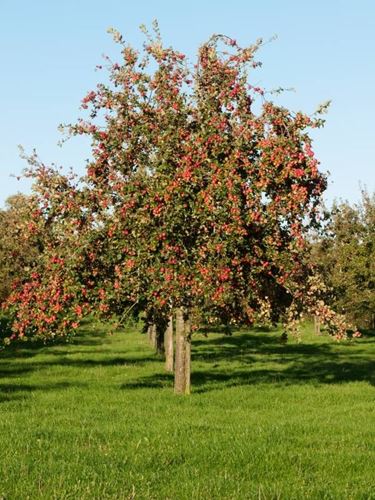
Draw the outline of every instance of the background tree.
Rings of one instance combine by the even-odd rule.
[[[83,193],[77,187],[77,180],[73,174],[63,175],[58,169],[47,167],[33,154],[28,160],[31,167],[24,173],[34,179],[33,188],[33,195],[28,198],[33,210],[28,210],[22,222],[28,239],[38,242],[39,254],[32,256],[32,265],[23,278],[14,283],[13,289],[4,305],[7,314],[12,320],[12,335],[4,340],[8,342],[15,339],[41,338],[45,340],[67,335],[76,329],[87,305],[85,286],[89,281],[87,275],[92,269],[86,266],[85,258],[89,252],[84,230],[90,227],[90,237],[94,238],[93,227],[85,209]]]
[[[375,194],[369,194],[366,190],[362,190],[362,196],[359,202],[351,205],[347,201],[335,202],[330,213],[330,219],[325,231],[314,245],[313,257],[321,272],[328,287],[328,293],[327,300],[334,309],[345,314],[358,325],[364,328],[375,328]]]
[[[5,203],[5,208],[0,211],[0,303],[4,301],[9,295],[12,289],[12,285],[16,280],[20,282],[27,280],[33,267],[35,266],[42,248],[42,241],[34,235],[32,218],[37,208],[33,201],[32,197],[19,193],[8,198]]]

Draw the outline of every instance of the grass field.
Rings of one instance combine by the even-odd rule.
[[[0,353],[0,498],[22,500],[32,498],[71,499],[343,499],[375,499],[375,337],[365,337],[353,343],[337,343],[323,336],[315,337],[306,329],[301,343],[292,340],[284,346],[278,342],[279,332],[241,331],[229,338],[217,333],[193,338],[193,394],[189,397],[178,397],[173,394],[171,376],[164,373],[162,361],[153,355],[145,336],[134,330],[107,336],[101,327],[88,326],[70,345],[61,344],[50,347],[20,347]]]

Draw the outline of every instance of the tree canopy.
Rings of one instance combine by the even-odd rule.
[[[13,285],[28,278],[42,250],[40,241],[32,235],[33,229],[32,221],[33,213],[36,208],[31,197],[18,193],[8,198],[5,203],[5,208],[0,211],[0,304],[10,295]]]
[[[117,31],[112,30],[113,37],[121,47],[122,63],[108,62],[110,84],[100,84],[83,99],[82,107],[89,115],[68,127],[69,135],[88,135],[92,143],[92,159],[87,163],[87,175],[79,180],[45,166],[33,155],[28,175],[35,178],[35,201],[39,208],[33,219],[35,230],[44,240],[44,250],[39,269],[11,295],[9,304],[14,316],[13,337],[36,335],[66,335],[86,313],[94,311],[104,315],[121,315],[142,310],[150,321],[165,323],[174,308],[183,308],[193,328],[197,328],[202,320],[232,322],[281,321],[292,331],[304,310],[314,310],[329,322],[332,332],[339,338],[345,335],[346,324],[320,301],[318,282],[309,263],[307,232],[318,223],[319,202],[327,183],[313,152],[309,129],[323,125],[321,117],[292,112],[267,100],[265,90],[252,85],[253,73],[259,65],[254,56],[263,42],[242,49],[234,39],[215,34],[199,49],[196,63],[192,66],[181,52],[164,46],[156,24],[153,36],[146,31],[146,41],[141,53],[128,45]]]
[[[327,286],[327,300],[334,309],[344,314],[359,326],[366,328],[375,328],[375,195],[363,190],[361,200],[354,205],[344,201],[335,202],[330,212],[330,218],[324,232],[316,241],[313,248],[313,259],[318,266]]]

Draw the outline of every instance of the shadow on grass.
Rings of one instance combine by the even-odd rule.
[[[161,358],[156,356],[131,357],[126,355],[117,357],[113,357],[93,359],[75,359],[71,357],[69,352],[69,357],[61,357],[61,359],[51,360],[53,361],[47,360],[36,365],[40,368],[44,367],[57,366],[83,367],[128,366],[133,366],[135,365],[141,367],[149,363],[161,362]],[[80,350],[77,354],[81,354]]]
[[[0,393],[26,392],[31,392],[39,390],[59,390],[68,388],[72,386],[72,384],[68,382],[58,382],[60,383],[36,384],[8,384],[0,383]],[[87,384],[80,383],[78,385],[83,387]],[[78,386],[75,382],[73,386]]]
[[[88,384],[79,383],[60,382],[56,383],[36,384],[26,384],[0,383],[0,404],[4,402],[9,402],[13,401],[24,400],[28,398],[31,393],[38,391],[55,391],[62,390],[75,386],[84,387]]]
[[[11,364],[7,365],[1,365],[0,372],[0,378],[7,378],[17,376],[15,377],[21,376],[27,373],[34,371],[34,370],[33,366],[27,366],[16,364]]]
[[[192,388],[194,392],[199,393],[236,386],[263,384],[327,384],[363,381],[375,385],[375,362],[374,355],[375,339],[369,335],[352,345],[338,344],[321,339],[298,344],[294,343],[280,344],[278,334],[272,331],[259,328],[246,333],[242,330],[236,330],[232,336],[224,335],[205,338],[194,338],[193,347]],[[82,329],[79,335],[73,338],[70,347],[53,349],[48,346],[16,346],[0,355],[4,362],[0,367],[0,377],[12,378],[25,375],[32,371],[57,366],[76,367],[80,368],[142,366],[156,362],[155,369],[159,370],[161,358],[147,352],[135,355],[128,353],[112,355],[110,351],[101,352],[94,347],[111,341],[105,332],[88,327]],[[173,375],[160,372],[128,381],[121,386],[122,389],[157,388],[171,387],[173,383]],[[62,385],[40,386],[4,384],[0,383],[0,402],[8,400],[11,395],[25,394],[34,390],[62,389]],[[40,354],[46,354],[45,358],[22,362],[22,358],[28,358]],[[223,328],[217,331],[223,334]],[[21,358],[20,364],[16,361]]]
[[[103,358],[101,354],[97,354],[97,359],[89,358],[85,357],[81,359],[73,357],[77,354],[80,355],[82,351],[75,352],[67,351],[67,353],[54,353],[56,359],[49,359],[50,352],[47,359],[25,365],[15,363],[6,365],[0,365],[0,378],[8,378],[21,376],[25,374],[55,366],[61,367],[65,366],[68,367],[87,368],[96,367],[135,366],[142,367],[150,363],[159,363],[162,361],[161,357],[153,356],[132,357],[128,355],[113,357]],[[92,355],[92,351],[86,351]],[[0,388],[1,391],[1,383]]]
[[[131,380],[121,385],[120,387],[122,390],[152,389],[169,388],[173,387],[173,382],[174,378],[173,374],[169,373],[159,373],[150,376],[144,377],[140,377],[135,380]]]
[[[5,350],[0,353],[0,403],[28,398],[32,392],[41,391],[59,390],[71,386],[83,386],[78,382],[64,382],[52,384],[48,380],[48,376],[44,377],[47,383],[38,385],[18,383],[20,378],[26,378],[29,374],[53,367],[73,367],[82,368],[138,365],[142,366],[148,363],[160,361],[157,357],[147,357],[143,356],[133,357],[126,354],[114,356],[106,350],[105,356],[99,347],[111,342],[110,338],[106,332],[98,328],[94,329],[89,325],[80,329],[79,333],[68,341],[62,338],[49,343],[37,342],[19,342],[11,345]]]
[[[66,352],[59,350],[55,351],[50,348],[69,345],[70,346],[86,346],[91,347],[104,344],[110,342],[108,338],[108,333],[88,328],[81,328],[79,334],[68,339],[66,338],[57,338],[51,341],[44,342],[40,340],[34,341],[19,341],[12,344],[4,350],[0,352],[0,359],[15,358],[31,358],[37,355],[45,352],[54,355],[60,355]],[[74,352],[71,349],[65,353],[70,353]],[[86,352],[81,350],[78,352]],[[93,351],[85,351],[90,353]]]
[[[97,367],[134,366],[141,367],[150,363],[158,363],[163,359],[159,356],[150,354],[146,355],[142,354],[134,356],[130,353],[124,353],[123,355],[111,356],[111,352],[107,350],[104,352],[99,349],[95,349],[96,346],[101,346],[111,341],[106,333],[81,330],[79,334],[68,342],[61,340],[48,344],[36,342],[25,343],[25,342],[9,346],[6,350],[0,353],[0,378],[7,378],[18,377],[23,375],[55,366],[60,367],[93,368]],[[39,355],[43,355],[38,359],[31,359]]]
[[[193,392],[200,393],[227,387],[261,384],[279,384],[283,385],[302,384],[332,384],[362,381],[375,385],[375,358],[358,343],[354,346],[341,344],[339,350],[337,344],[316,344],[306,343],[281,345],[275,335],[247,334],[238,334],[230,337],[217,337],[206,340],[195,340],[193,344],[193,363],[192,382]],[[122,389],[153,388],[171,386],[174,378],[170,375],[160,373],[124,383]]]
[[[285,369],[269,369],[237,370],[232,373],[226,373],[215,370],[211,372],[207,371],[197,371],[192,376],[192,385],[197,387],[197,392],[204,392],[224,386],[229,387],[244,385],[267,384],[293,385],[310,383],[315,384],[332,384],[363,381],[375,386],[375,377],[374,373],[375,367],[374,362],[364,359],[359,359],[355,362],[348,362],[312,361],[298,360]]]

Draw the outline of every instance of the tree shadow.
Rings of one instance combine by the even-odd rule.
[[[193,387],[197,387],[196,392],[205,392],[223,387],[229,387],[245,385],[268,384],[290,385],[311,384],[319,385],[324,384],[333,384],[364,381],[374,386],[375,384],[375,366],[374,362],[361,358],[354,362],[316,361],[314,362],[298,359],[286,369],[280,369],[258,368],[251,370],[237,370],[231,373],[214,370],[212,372],[199,370],[192,374],[192,381]]]
[[[154,356],[131,357],[126,355],[122,356],[96,359],[72,359],[69,352],[69,357],[61,357],[61,359],[52,360],[46,360],[35,365],[40,367],[58,366],[85,367],[93,367],[102,366],[102,367],[109,366],[137,366],[141,367],[149,363],[160,363],[161,358],[156,355]]]
[[[204,392],[206,387],[220,383],[226,386],[244,385],[264,383],[279,383],[284,385],[312,383],[318,384],[341,383],[357,381],[365,381],[375,386],[375,361],[365,349],[360,347],[360,343],[356,344],[354,349],[350,349],[353,345],[326,343],[291,343],[282,344],[277,336],[248,333],[224,339],[219,337],[208,340],[208,358],[210,362],[215,362],[213,370],[197,370],[192,373],[192,384],[197,386],[197,392]],[[207,349],[198,345],[193,358],[202,363],[207,363]],[[232,370],[227,366],[220,370],[220,364],[228,361],[234,365]],[[272,368],[266,365],[272,363]]]
[[[34,384],[4,383],[0,383],[0,403],[9,402],[27,399],[33,393],[39,391],[57,391],[66,389],[72,387],[85,387],[88,385],[85,383],[76,382],[72,383],[63,381],[63,382],[40,384]]]
[[[39,341],[18,342],[9,346],[5,350],[0,352],[0,379],[17,377],[55,366],[68,366],[82,368],[113,366],[128,366],[136,365],[141,366],[153,362],[160,362],[160,357],[150,355],[146,356],[133,356],[124,351],[124,355],[114,355],[107,349],[105,352],[89,348],[105,345],[111,342],[107,332],[98,328],[94,329],[89,324],[85,327],[81,327],[77,335],[68,340],[64,339],[57,339],[52,342],[46,343]],[[40,359],[35,357],[41,355]]]
[[[265,356],[265,361],[269,361],[267,356],[275,355],[279,355],[278,362],[286,362],[289,356],[293,357],[298,356],[319,356],[331,353],[331,347],[329,344],[291,343],[281,343],[276,335],[242,334],[244,333],[228,337],[218,337],[207,340],[194,339],[194,360],[204,362],[235,361],[250,364],[254,362],[254,356],[261,355]]]
[[[81,328],[78,334],[69,338],[58,338],[48,341],[37,340],[21,341],[17,341],[13,343],[4,350],[0,352],[0,359],[19,358],[31,358],[42,353],[48,353],[48,355],[60,355],[65,352],[58,348],[62,346],[92,346],[102,345],[110,342],[107,332],[93,330],[87,327],[88,328]],[[72,349],[64,351],[68,354],[72,354],[73,353]],[[93,352],[87,349],[86,353],[91,353]],[[52,350],[55,346],[58,350]],[[81,353],[86,351],[79,350],[80,354]]]
[[[358,342],[352,350],[353,345],[326,343],[316,344],[306,343],[296,343],[280,344],[277,336],[248,333],[229,337],[216,337],[206,340],[195,339],[193,343],[193,361],[192,382],[193,392],[200,393],[237,386],[263,384],[297,385],[302,384],[333,384],[363,381],[375,386],[375,359]],[[161,388],[172,385],[173,377],[168,374],[157,373],[137,380],[132,380],[123,384],[122,389]]]
[[[160,363],[161,358],[156,356],[131,357],[126,355],[116,357],[100,358],[96,359],[92,358],[74,359],[69,351],[67,357],[63,355],[54,359],[47,359],[40,361],[31,363],[27,365],[17,364],[10,364],[6,366],[0,366],[0,378],[8,378],[20,376],[55,366],[64,367],[90,368],[101,367],[113,367],[117,366],[122,367],[126,367],[133,366],[142,367],[150,363]],[[1,390],[1,383],[0,385],[0,392]]]
[[[17,377],[31,372],[34,370],[33,366],[27,365],[29,366],[26,366],[18,364],[11,364],[5,366],[1,365],[0,372],[0,378],[8,378],[17,376]]]
[[[350,345],[330,343],[323,339],[299,343],[291,342],[286,344],[280,343],[278,335],[273,329],[258,328],[245,333],[240,329],[236,329],[233,335],[208,335],[209,338],[193,337],[193,351],[192,382],[193,392],[200,393],[236,386],[262,384],[328,384],[364,381],[375,386],[375,359],[371,358],[371,349],[375,344],[375,339],[369,335]],[[17,346],[0,354],[4,361],[0,366],[0,377],[7,378],[22,376],[36,370],[57,366],[85,368],[118,366],[120,367],[133,366],[141,367],[156,362],[155,369],[159,370],[161,358],[146,351],[136,355],[126,352],[114,355],[108,350],[101,352],[90,350],[90,346],[96,346],[111,341],[105,331],[93,330],[89,326],[81,330],[65,349],[58,344],[56,350],[47,345]],[[128,381],[120,387],[124,389],[155,388],[171,387],[173,383],[173,375],[161,372]],[[44,386],[20,385],[0,382],[0,402],[26,395],[34,390],[48,389],[48,383]],[[29,363],[17,362],[18,358],[28,358],[40,353],[46,355],[42,360],[36,359]],[[61,384],[49,386],[52,390],[62,388]],[[223,329],[219,329],[219,333],[223,333]]]
[[[14,396],[13,393],[11,396],[4,394],[0,394],[0,405],[3,403],[7,403],[12,402],[25,400],[26,398],[26,397],[22,395],[18,395]]]
[[[169,388],[173,386],[174,375],[170,373],[159,373],[144,377],[138,378],[134,380],[130,380],[124,383],[119,388],[123,390],[152,389]]]

